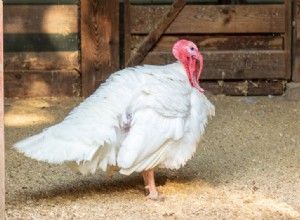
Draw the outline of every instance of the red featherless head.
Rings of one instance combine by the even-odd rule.
[[[204,91],[199,85],[199,81],[201,73],[203,66],[203,59],[197,47],[192,41],[184,40],[178,40],[174,45],[172,51],[175,58],[183,64],[187,73],[189,80],[192,86],[199,90],[202,94]],[[197,61],[199,61],[199,67],[197,67]]]

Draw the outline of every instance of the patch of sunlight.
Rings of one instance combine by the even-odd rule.
[[[300,218],[300,214],[295,208],[290,205],[286,203],[273,198],[269,198],[269,197],[261,193],[256,192],[255,194],[247,192],[236,191],[238,192],[236,193],[232,193],[228,194],[228,196],[232,202],[237,203],[239,203],[243,208],[247,208],[252,210],[255,209],[267,211],[272,212],[277,212],[288,216],[292,218]]]
[[[37,108],[46,108],[51,106],[48,101],[43,100],[39,99],[34,99],[30,100],[30,102],[27,102],[26,105],[29,106]]]
[[[33,125],[38,125],[42,124],[49,123],[53,122],[53,118],[50,116],[39,115],[35,114],[13,114],[7,113],[6,115],[5,113],[4,124],[5,126],[14,127],[23,127]]]
[[[267,198],[263,198],[265,199],[260,199],[256,201],[256,204],[262,207],[268,208],[268,209],[272,211],[276,211],[287,215],[293,218],[298,218],[300,217],[300,213],[297,211],[291,206],[283,202],[280,202],[276,200]]]

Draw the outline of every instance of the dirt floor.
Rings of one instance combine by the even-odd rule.
[[[40,131],[44,128],[63,119],[68,112],[82,100],[78,98],[50,99],[8,99],[5,104],[6,148],[6,213],[7,219],[138,219],[300,219],[300,102],[290,102],[281,97],[240,97],[210,96],[210,100],[215,104],[217,116],[210,121],[201,147],[193,158],[185,167],[178,170],[156,170],[156,176],[159,192],[165,197],[165,201],[152,201],[144,199],[144,191],[142,178],[139,173],[129,176],[116,175],[110,178],[100,173],[93,176],[83,176],[72,171],[65,165],[52,165],[27,158],[11,149],[14,142]]]

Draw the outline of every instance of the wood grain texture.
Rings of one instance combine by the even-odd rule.
[[[294,7],[295,7],[294,20],[296,23],[295,29],[296,35],[294,46],[295,51],[294,54],[295,55],[294,60],[295,67],[292,79],[295,82],[300,82],[300,3],[298,0],[296,4],[296,1]]]
[[[69,34],[78,32],[79,14],[77,5],[5,5],[4,8],[4,34],[29,33],[36,33],[59,34],[67,35]]]
[[[285,33],[285,5],[232,5],[228,6],[224,5],[202,5],[197,6],[187,5],[165,32],[167,34],[206,34],[229,33]],[[157,22],[167,9],[167,6],[142,6],[132,5],[132,18],[131,20],[132,34],[146,34],[154,28]]]
[[[21,71],[16,70],[12,71],[6,71],[4,83],[5,83],[5,97],[23,97],[21,98],[29,97],[40,97],[53,96],[57,97],[62,96],[79,96],[81,91],[80,90],[80,74],[76,71]]]
[[[51,51],[55,52],[58,51],[79,51],[79,37],[77,33],[71,34],[66,35],[60,34],[4,34],[4,48],[5,52],[26,52],[24,51],[30,52],[34,51],[36,52],[47,51]]]
[[[5,219],[5,151],[4,130],[4,88],[4,84],[3,79],[4,81],[3,62],[3,15],[3,3],[4,2],[0,1],[0,219]]]
[[[100,83],[105,81],[111,73],[119,69],[119,1],[115,0],[108,1],[104,0],[92,0],[88,1],[81,1],[81,50],[82,82],[82,88],[83,96],[88,96],[98,87]]]
[[[44,1],[38,0],[3,0],[4,4],[7,5],[73,5],[77,4],[78,5],[80,0],[42,0]]]
[[[172,36],[168,35],[164,35],[152,49],[151,51],[160,52],[166,52],[170,51],[176,41],[180,39],[185,39],[193,41],[200,49],[202,51],[228,50],[283,50],[283,44],[284,38],[280,35],[225,35],[221,36],[209,35],[174,35]],[[137,45],[140,43],[144,36],[145,35],[132,35],[132,49],[135,50]]]
[[[211,93],[216,95],[218,94],[222,94],[236,96],[242,96],[240,95],[246,96],[246,95],[250,96],[263,95],[282,95],[284,92],[284,81],[251,81],[247,80],[239,81],[224,81],[220,80],[222,81],[202,81],[201,83],[201,87],[205,89],[207,91]]]
[[[146,55],[151,49],[170,25],[171,23],[178,15],[184,7],[187,1],[183,0],[175,0],[171,7],[170,8],[161,18],[149,33],[143,40],[135,52],[129,59],[126,64],[126,66],[135,66],[141,63],[144,58]]]
[[[54,52],[56,53],[50,52],[19,52],[5,53],[4,62],[4,67],[5,71],[20,70],[75,70],[80,70],[79,59],[79,51],[73,52]]]
[[[130,0],[124,0],[124,56],[123,67],[125,67],[125,65],[130,58],[131,54],[131,13],[130,9],[131,7]]]
[[[284,41],[285,59],[285,63],[286,61],[285,67],[286,75],[290,76],[289,77],[289,79],[292,79],[292,64],[291,60],[292,56],[292,47],[291,49],[292,43],[292,0],[285,0],[285,28]]]
[[[200,78],[206,80],[245,79],[288,79],[289,76],[286,75],[285,68],[285,53],[282,49],[277,51],[206,51],[202,53],[204,58],[204,65],[203,72]],[[171,53],[165,52],[150,52],[147,56],[143,62],[149,64],[164,65],[175,61],[175,59]]]

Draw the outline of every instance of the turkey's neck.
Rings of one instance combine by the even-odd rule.
[[[187,60],[189,61],[184,63],[184,67],[188,77],[190,83],[192,87],[196,88],[199,92],[204,93],[204,90],[200,87],[199,83],[200,83],[199,81],[202,69],[202,64],[200,60],[200,65],[198,71],[197,70],[197,60],[194,58],[190,58]]]

